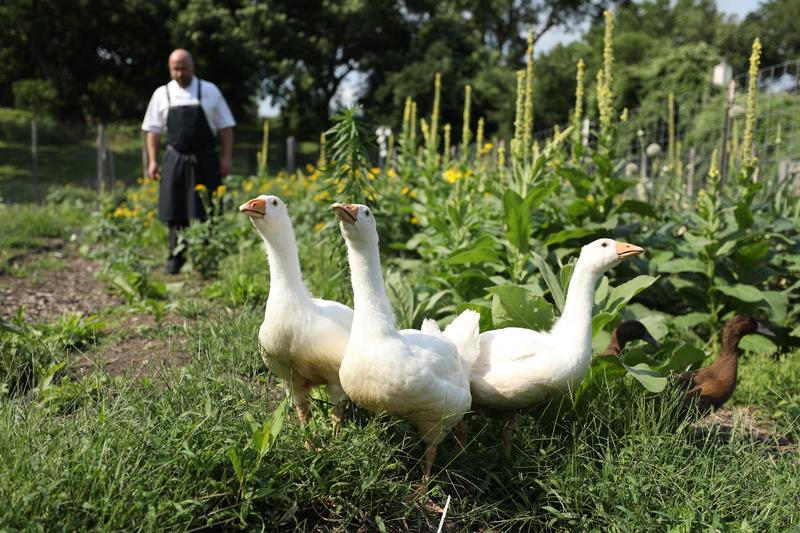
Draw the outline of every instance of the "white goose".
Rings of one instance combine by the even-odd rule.
[[[308,395],[312,387],[325,384],[331,399],[335,404],[334,415],[336,421],[343,420],[346,396],[339,383],[339,368],[346,349],[353,316],[353,309],[336,302],[312,298],[302,279],[293,226],[286,206],[278,196],[261,195],[241,205],[239,210],[247,215],[264,240],[270,271],[270,286],[263,322],[259,330],[259,339],[264,360],[293,393],[297,415],[304,424],[310,416]]]
[[[423,479],[429,479],[438,444],[470,408],[469,371],[478,353],[479,315],[473,311],[463,312],[443,333],[427,334],[417,330],[397,330],[391,305],[386,294],[381,271],[376,224],[370,209],[364,205],[335,203],[333,208],[340,223],[340,228],[347,245],[354,297],[354,317],[350,339],[340,371],[341,384],[353,403],[373,412],[382,410],[410,421],[417,429],[427,446]]]
[[[480,354],[471,372],[470,382],[474,408],[497,413],[510,413],[548,400],[575,388],[586,376],[591,361],[592,307],[596,283],[604,273],[626,259],[640,254],[644,251],[641,247],[604,238],[591,242],[582,248],[569,285],[563,313],[548,333],[523,328],[513,327],[484,332],[480,336]],[[510,434],[504,434],[504,445],[508,452],[510,445]]]

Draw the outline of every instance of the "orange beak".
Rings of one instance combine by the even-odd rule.
[[[352,224],[356,221],[358,214],[358,207],[351,204],[342,203],[336,202],[331,207],[334,211],[338,220]]]
[[[632,244],[615,241],[615,245],[618,258],[623,260],[640,254],[644,252],[644,249],[638,246]]]
[[[253,218],[264,217],[266,208],[266,204],[265,200],[259,198],[255,198],[248,201],[243,204],[239,207],[240,212],[244,213]]]

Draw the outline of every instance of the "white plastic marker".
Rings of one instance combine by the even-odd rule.
[[[437,531],[437,533],[441,533],[443,528],[444,523],[447,513],[451,497],[448,495],[445,506],[444,507],[440,521]]]

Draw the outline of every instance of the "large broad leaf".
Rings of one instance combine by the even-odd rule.
[[[574,189],[578,197],[584,197],[588,195],[591,190],[593,183],[592,179],[584,172],[582,170],[562,165],[558,167],[558,174],[567,179]]]
[[[531,232],[531,222],[530,209],[521,196],[509,188],[503,196],[503,204],[505,213],[506,231],[506,236],[511,244],[522,254],[528,253],[529,248],[529,240]]]
[[[673,321],[673,324],[680,329],[688,330],[711,319],[708,313],[694,312],[676,317]]]
[[[549,246],[575,239],[578,239],[595,234],[599,231],[597,229],[579,228],[569,229],[560,231],[551,235],[546,239],[545,244]]]
[[[656,282],[658,278],[647,275],[640,275],[627,282],[613,288],[605,305],[605,310],[615,315],[636,295]]]
[[[557,190],[560,184],[557,180],[553,180],[546,183],[542,183],[532,188],[525,196],[524,203],[530,213],[531,211]]]
[[[445,264],[460,264],[475,263],[494,262],[499,261],[499,256],[495,248],[496,242],[492,236],[485,234],[478,238],[472,246],[466,249],[458,251],[445,260]]]
[[[764,300],[764,296],[760,290],[753,286],[741,284],[737,284],[729,286],[715,286],[714,289],[726,295],[743,302],[752,303],[759,302]]]
[[[657,371],[652,369],[647,363],[640,363],[632,366],[624,365],[628,372],[648,390],[655,393],[661,392],[665,389],[667,382],[667,377]]]
[[[644,216],[648,216],[656,219],[657,215],[654,208],[648,203],[635,200],[625,200],[611,212],[618,213],[625,213],[625,212],[638,214]]]
[[[564,291],[558,278],[542,256],[532,252],[532,260],[538,269],[542,276],[551,293],[559,312],[563,312],[565,297]]]
[[[769,319],[776,323],[782,323],[786,320],[787,316],[789,301],[789,296],[788,292],[770,291],[763,291],[762,294],[765,300],[770,307],[772,312]]]
[[[691,367],[700,365],[706,357],[706,353],[692,345],[684,344],[677,347],[673,352],[668,360],[659,367],[660,370],[669,371],[684,371]]]
[[[469,302],[471,303],[463,303],[456,306],[456,315],[461,314],[465,309],[470,309],[479,313],[480,314],[479,331],[487,331],[495,329],[492,319],[492,313],[491,308],[485,305]]]
[[[757,353],[771,354],[777,352],[777,347],[773,341],[768,338],[761,335],[753,334],[755,335],[748,335],[742,338],[739,344],[741,349]]]
[[[705,263],[699,259],[683,258],[678,258],[659,264],[658,271],[662,273],[674,273],[691,272],[703,274],[707,274],[707,267]]]
[[[605,326],[613,321],[617,315],[606,312],[602,312],[592,317],[592,331],[594,336],[600,331],[605,328]]]
[[[532,291],[524,287],[509,285],[493,287],[487,290],[492,294],[492,320],[495,328],[512,327],[520,327],[537,330],[549,330],[554,321],[553,306],[540,296],[535,295]]]

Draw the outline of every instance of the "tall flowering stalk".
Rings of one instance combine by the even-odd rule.
[[[262,139],[262,143],[260,151],[258,155],[258,173],[259,177],[265,177],[267,173],[268,153],[269,131],[269,122],[265,119],[263,122]]]
[[[417,102],[412,100],[411,103],[409,118],[409,140],[411,148],[411,153],[413,153],[416,142],[417,120]]]
[[[480,117],[478,121],[477,127],[476,138],[476,151],[477,159],[481,160],[484,153],[484,130],[485,122],[483,117]]]
[[[603,57],[604,59],[603,69],[597,73],[597,94],[601,131],[606,136],[609,134],[614,114],[613,99],[613,66],[614,62],[613,43],[613,31],[614,25],[613,14],[608,10],[604,11],[605,22],[604,45]]]
[[[512,156],[517,160],[522,157],[521,149],[523,141],[524,117],[524,100],[525,74],[525,70],[518,70],[517,75],[516,108],[515,109],[515,132],[513,140],[511,142],[511,148]]]
[[[603,55],[604,65],[603,70],[606,83],[610,90],[613,85],[613,65],[614,61],[613,42],[614,19],[613,14],[610,10],[605,10],[603,14],[605,19],[604,46]]]
[[[757,158],[754,154],[753,138],[753,134],[756,121],[756,103],[757,83],[761,52],[761,44],[759,38],[756,38],[752,46],[752,52],[749,61],[747,106],[745,128],[742,144],[742,160],[746,169],[751,169],[757,164]]]
[[[320,148],[319,157],[317,165],[317,168],[321,170],[324,169],[327,163],[326,158],[326,133],[322,132],[320,135]]]
[[[467,157],[469,146],[471,139],[470,118],[471,110],[471,85],[465,85],[465,96],[463,114],[462,139],[461,146],[461,156],[463,161]]]
[[[443,162],[443,166],[446,168],[450,161],[451,130],[451,126],[448,122],[444,126],[444,139]]]
[[[583,117],[583,103],[585,90],[584,83],[585,63],[581,57],[576,66],[576,76],[575,105],[572,120],[573,131],[572,134],[572,155],[573,161],[577,156],[577,149],[581,141],[580,124]]]
[[[675,143],[676,141],[675,122],[674,109],[675,111],[674,102],[674,96],[673,92],[669,92],[668,97],[668,144],[669,142],[668,151],[668,167],[671,171],[675,168],[676,156],[676,147]]]
[[[428,150],[431,157],[434,158],[437,156],[438,142],[438,124],[440,109],[441,83],[441,73],[437,72],[435,75],[434,86],[434,95],[433,108],[431,116],[429,134],[427,139],[428,143]]]
[[[534,65],[533,60],[533,31],[529,31],[528,37],[527,60],[525,86],[524,113],[524,119],[522,140],[523,144],[522,151],[523,159],[527,159],[530,153],[533,128],[533,69]]]

